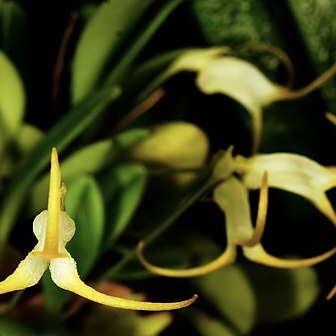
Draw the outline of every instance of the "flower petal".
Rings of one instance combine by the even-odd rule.
[[[332,290],[331,290],[327,296],[327,300],[329,300],[334,296],[336,295],[336,285],[335,285]]]
[[[260,141],[262,130],[262,108],[274,101],[288,91],[286,88],[277,85],[273,83],[256,67],[247,61],[230,56],[220,57],[207,63],[199,73],[196,79],[196,84],[203,93],[208,94],[213,94],[220,93],[228,96],[244,106],[251,115],[252,119],[254,134],[254,152],[257,148]]]
[[[232,154],[234,149],[232,145],[229,148],[221,153],[215,165],[213,170],[212,177],[216,183],[218,182],[222,182],[230,177],[233,173],[235,168],[235,164],[234,159]]]
[[[268,254],[264,249],[261,244],[259,244],[253,247],[243,247],[243,252],[246,258],[250,260],[264,265],[269,266],[280,268],[294,268],[314,265],[325,260],[330,257],[336,252],[336,247],[318,256],[310,258],[300,259],[284,259],[275,257]]]
[[[59,258],[53,259],[50,263],[50,270],[52,279],[56,285],[63,289],[71,291],[79,295],[92,301],[116,308],[139,310],[156,311],[160,311],[177,309],[185,307],[196,301],[197,295],[190,299],[178,302],[170,303],[163,303],[143,302],[110,296],[103,294],[88,286],[80,279],[77,272],[76,263],[74,259],[70,257],[67,258]]]
[[[0,282],[0,294],[1,294],[17,290],[21,290],[34,285],[38,283],[47,267],[48,267],[49,261],[42,257],[34,255],[32,251],[23,261],[22,260],[14,272],[4,280],[5,281]]]
[[[179,278],[199,276],[207,274],[216,270],[222,267],[231,264],[235,260],[236,256],[236,249],[234,245],[228,245],[223,253],[219,257],[212,261],[204,265],[187,269],[174,269],[164,268],[153,265],[146,260],[143,255],[143,249],[144,245],[143,242],[139,242],[137,250],[137,254],[140,261],[146,269],[153,273],[168,277],[172,277]]]
[[[242,183],[236,177],[231,177],[230,179],[218,185],[214,191],[213,199],[225,214],[226,229],[227,235],[227,240],[229,243],[238,244],[243,241],[248,241],[253,235],[253,229],[250,211],[250,208],[248,196],[248,191]]]
[[[287,89],[271,82],[259,69],[252,64],[244,60],[230,56],[227,56],[215,59],[205,65],[197,77],[197,84],[201,91],[208,94],[222,93],[241,103],[252,115],[259,113],[260,109],[274,100],[282,91]]]
[[[270,175],[268,180],[269,186],[291,192],[301,196],[307,199],[314,204],[316,208],[328,218],[336,225],[336,214],[330,202],[324,192],[336,186],[336,173],[331,169],[327,168],[308,158],[297,154],[287,153],[276,153],[270,154],[256,155],[250,159],[246,159],[240,156],[236,156],[236,163],[242,167],[245,165],[245,170],[246,174],[243,177],[244,182],[249,189],[259,189],[261,184],[262,175],[266,170]]]
[[[269,173],[265,172],[262,179],[262,184],[260,189],[260,193],[258,207],[258,211],[257,215],[256,224],[252,237],[247,241],[241,242],[240,244],[242,245],[251,247],[257,245],[260,241],[262,237],[264,230],[266,222],[268,203],[268,174]]]
[[[186,71],[197,72],[201,71],[211,62],[221,56],[228,53],[231,49],[228,47],[213,47],[209,48],[205,48],[195,49],[188,50],[174,61],[167,70],[167,74],[169,74],[169,77],[181,71]]]

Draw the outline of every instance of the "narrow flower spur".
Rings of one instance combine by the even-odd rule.
[[[38,240],[37,244],[24,260],[20,263],[12,275],[8,276],[4,281],[0,282],[0,294],[23,289],[37,284],[45,271],[49,266],[51,277],[55,284],[64,290],[68,290],[92,301],[109,306],[124,309],[155,311],[160,311],[178,309],[188,306],[196,300],[197,294],[190,299],[178,302],[164,303],[143,302],[110,296],[104,294],[99,292],[85,284],[80,278],[77,271],[76,263],[64,246],[70,241],[75,232],[75,223],[65,211],[61,211],[61,175],[57,151],[54,147],[51,154],[51,163],[48,210],[42,211],[35,219],[33,223],[33,231]]]

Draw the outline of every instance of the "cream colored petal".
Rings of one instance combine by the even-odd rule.
[[[326,118],[332,123],[336,126],[336,115],[329,112],[327,113],[326,114]]]
[[[327,296],[327,300],[329,300],[335,296],[336,294],[336,285],[335,285],[332,290],[331,290]]]
[[[186,71],[197,72],[203,70],[208,64],[208,63],[229,52],[231,50],[227,47],[211,47],[213,48],[197,49],[193,49],[187,51],[175,60],[168,69],[167,72],[170,76],[177,73],[182,71]]]
[[[234,244],[238,244],[243,241],[248,241],[253,235],[253,228],[252,224],[248,194],[248,191],[242,183],[235,177],[231,177],[230,179],[218,185],[214,191],[213,198],[215,202],[221,209],[225,215],[227,237],[227,241]]]
[[[24,260],[20,262],[14,273],[7,277],[4,281],[0,282],[0,294],[1,294],[17,290],[21,290],[34,285],[38,283],[47,267],[48,267],[49,261],[42,257],[33,255],[31,252]]]
[[[275,257],[268,254],[260,244],[253,247],[243,247],[243,252],[246,258],[254,262],[269,266],[280,268],[294,268],[307,266],[311,266],[323,261],[335,254],[336,248],[334,248],[318,256],[310,258],[302,259],[284,259]]]
[[[143,242],[140,242],[138,246],[137,252],[139,260],[144,266],[147,269],[152,273],[168,277],[180,278],[189,277],[201,276],[207,274],[216,270],[222,267],[233,263],[236,257],[236,248],[232,245],[228,245],[223,253],[219,257],[212,261],[204,265],[187,269],[172,269],[159,267],[152,264],[145,259],[143,255]]]
[[[222,93],[236,100],[244,106],[249,111],[253,114],[260,110],[264,106],[268,104],[274,100],[284,88],[273,83],[256,67],[252,64],[244,60],[230,56],[220,57],[207,63],[197,77],[197,84],[201,91],[208,94]]]
[[[268,203],[268,174],[266,171],[263,176],[262,183],[260,190],[260,194],[259,198],[257,218],[256,220],[256,224],[252,237],[247,241],[240,242],[241,245],[247,246],[251,247],[257,245],[260,241],[262,237],[266,223]]]
[[[143,302],[131,300],[105,295],[86,285],[79,277],[77,272],[76,263],[73,258],[69,257],[70,258],[56,258],[50,262],[50,270],[52,279],[55,283],[59,287],[73,292],[83,297],[95,302],[109,306],[119,308],[136,310],[157,311],[161,311],[177,309],[185,307],[196,301],[197,295],[194,295],[192,299],[171,303],[163,303]]]
[[[335,212],[330,202],[324,192],[336,186],[336,175],[334,171],[325,167],[310,159],[301,155],[289,153],[275,153],[271,154],[256,155],[250,159],[246,159],[242,157],[236,157],[237,165],[245,166],[246,173],[243,177],[244,184],[250,189],[260,189],[262,174],[267,170],[269,174],[268,182],[270,187],[276,188],[291,192],[301,196],[305,198],[314,204],[316,208],[332,221],[336,226],[336,217]]]
[[[141,100],[147,97],[152,92],[157,88],[163,84],[164,82],[178,73],[184,71],[193,72],[197,72],[203,69],[211,60],[215,59],[224,54],[228,53],[230,49],[226,47],[214,47],[212,48],[205,48],[193,49],[187,50],[178,57],[162,72],[147,85],[147,89],[143,92],[141,96]]]
[[[220,182],[227,179],[228,178],[233,174],[235,167],[234,161],[232,153],[233,153],[233,146],[230,146],[227,150],[221,153],[220,156],[216,162],[216,163],[213,170],[212,177],[215,182],[215,183]]]
[[[220,93],[228,96],[244,106],[251,115],[254,133],[254,151],[256,151],[260,141],[262,130],[262,108],[267,105],[276,100],[288,90],[271,82],[267,77],[252,64],[244,60],[229,56],[218,58],[207,63],[199,73],[196,80],[196,84],[201,91],[206,94],[213,94]]]

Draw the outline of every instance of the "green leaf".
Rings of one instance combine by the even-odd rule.
[[[196,287],[201,297],[202,297],[213,306],[222,317],[227,320],[242,334],[248,334],[254,325],[257,311],[256,300],[251,284],[248,278],[241,268],[237,265],[233,265],[221,269],[206,276],[198,278],[192,280]]]
[[[0,335],[3,336],[11,335],[14,336],[33,336],[37,334],[27,326],[19,321],[15,319],[1,316],[3,317],[0,317]]]
[[[36,127],[32,125],[25,123],[24,123],[20,125],[20,126],[16,139],[17,146],[21,153],[26,154],[30,152],[34,147],[37,143],[41,141],[44,135],[43,132]]]
[[[66,209],[70,216],[75,221],[76,227],[76,231],[74,236],[68,244],[67,248],[72,256],[77,262],[78,272],[83,279],[91,269],[98,255],[100,250],[103,232],[105,217],[102,197],[98,186],[93,178],[88,176],[82,176],[69,182],[65,201]],[[49,311],[54,313],[59,312],[71,293],[64,291],[55,285],[52,281],[49,274],[43,276],[42,281],[46,307]]]
[[[126,69],[130,67],[136,58],[157,31],[161,25],[165,20],[184,0],[169,0],[171,1],[166,1],[159,11],[133,41],[127,51],[120,60],[120,61],[112,70],[108,76],[106,82],[111,84],[119,81],[122,76],[126,71]]]
[[[43,274],[41,281],[43,295],[45,308],[49,313],[54,314],[58,314],[61,310],[66,301],[68,300],[71,294],[70,292],[64,290],[59,287],[52,281],[51,276],[49,270]]]
[[[232,1],[220,0],[195,0],[193,3],[195,15],[199,22],[200,26],[205,38],[209,43],[217,45],[222,44],[234,44],[250,42],[267,42],[275,45],[279,45],[280,35],[279,28],[274,19],[267,10],[267,7],[262,0],[256,0],[252,2],[248,0]]]
[[[79,274],[84,277],[91,269],[100,251],[103,234],[105,218],[104,208],[102,195],[98,185],[92,177],[86,176],[82,176],[72,180],[68,183],[67,192],[65,201],[66,209],[70,216],[76,223],[76,233],[72,240],[68,243],[68,248],[72,256],[77,261]]]
[[[16,150],[12,150],[14,146],[10,146],[5,153],[4,157],[0,161],[0,175],[7,178],[12,175],[15,170],[16,165],[18,160],[18,152],[23,157],[28,154],[39,141],[43,138],[44,134],[37,128],[31,125],[26,123],[19,124],[19,126],[14,139]]]
[[[106,204],[107,213],[106,230],[106,241],[109,246],[120,236],[130,221],[140,203],[145,187],[147,179],[147,172],[143,166],[136,164],[125,164],[108,171],[99,180]]]
[[[0,51],[0,107],[0,157],[5,146],[8,141],[14,134],[17,130],[22,120],[25,107],[25,94],[23,84],[17,71],[12,63],[3,52]]]
[[[83,99],[90,91],[96,87],[108,62],[118,51],[118,49],[123,41],[133,29],[153,1],[154,0],[144,0],[140,2],[137,0],[111,0],[101,5],[90,19],[81,36],[76,49],[72,67],[72,99],[73,103],[77,103]]]
[[[27,34],[27,18],[25,13],[16,1],[0,1],[0,47],[13,62],[21,71],[26,71],[25,67],[28,66],[27,59],[27,51],[29,48]]]
[[[257,319],[258,323],[262,324],[269,323],[275,323],[302,316],[313,304],[320,293],[318,277],[316,271],[311,267],[307,267],[288,270],[281,270],[253,264],[244,265],[244,270],[248,276],[252,283],[256,294],[258,304]]]
[[[194,309],[190,309],[191,313],[187,315],[192,323],[199,333],[203,336],[238,336],[238,334],[234,332],[230,329],[219,319],[217,319],[202,311],[199,311]]]
[[[84,147],[72,154],[66,159],[61,161],[62,179],[65,183],[72,178],[84,174],[92,174],[96,173],[108,164],[121,152],[149,135],[149,131],[144,129],[131,129],[119,134],[112,139],[103,140]],[[30,195],[31,204],[30,209],[32,214],[36,214],[46,208],[47,202],[47,197],[41,197],[41,195],[47,195],[49,186],[49,173],[47,173],[40,178],[38,182],[34,185]]]
[[[167,312],[153,313],[146,315],[142,315],[134,311],[115,309],[111,309],[103,306],[99,307],[97,306],[94,310],[84,322],[84,336],[90,336],[94,334],[98,334],[102,336],[114,335],[117,336],[125,335],[130,336],[157,336],[172,322],[172,318],[171,314]]]
[[[334,19],[334,14],[336,10],[336,3],[332,0],[317,1],[311,0],[292,0],[287,1],[295,21],[295,26],[299,29],[299,34],[308,52],[307,56],[314,66],[317,73],[321,73],[334,64],[336,57],[336,49],[334,41],[336,40],[336,23]],[[321,91],[328,105],[328,108],[332,111],[336,111],[336,94],[335,92],[336,80],[335,76],[322,86]]]

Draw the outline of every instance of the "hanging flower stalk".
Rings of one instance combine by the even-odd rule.
[[[268,202],[268,187],[285,190],[303,197],[310,201],[316,208],[336,225],[336,217],[335,212],[326,195],[326,191],[336,186],[336,175],[333,169],[324,167],[306,157],[289,153],[281,153],[258,155],[248,158],[241,156],[232,157],[232,146],[220,158],[214,168],[213,177],[216,184],[213,194],[213,200],[218,205],[225,215],[227,244],[225,251],[215,260],[202,266],[181,270],[163,268],[153,265],[144,258],[143,253],[144,244],[141,242],[138,247],[138,256],[143,265],[152,272],[161,275],[175,277],[182,277],[197,276],[206,274],[231,263],[235,260],[237,246],[241,246],[245,257],[251,261],[269,266],[281,268],[294,268],[313,265],[327,259],[336,252],[336,247],[316,257],[304,259],[284,259],[272,256],[266,252],[260,241],[262,237],[266,221]],[[252,224],[248,193],[254,189],[260,189],[260,193],[257,218],[255,228]]]
[[[51,277],[55,284],[65,290],[73,292],[92,301],[105,305],[118,308],[138,310],[157,311],[170,310],[182,308],[187,306],[194,302],[197,297],[196,295],[190,299],[178,302],[168,303],[163,303],[143,302],[110,296],[103,294],[88,286],[79,278],[75,261],[68,252],[65,247],[68,241],[70,241],[75,232],[75,223],[66,212],[61,210],[62,203],[61,180],[61,174],[58,159],[57,149],[53,148],[51,156],[51,165],[48,210],[42,211],[35,219],[33,223],[33,231],[38,240],[37,244],[24,260],[20,263],[12,275],[8,276],[4,281],[0,282],[0,294],[23,289],[37,284],[45,271],[49,266]]]

